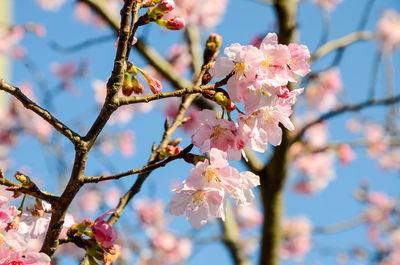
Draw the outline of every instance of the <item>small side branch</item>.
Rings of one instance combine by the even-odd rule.
[[[312,231],[313,234],[329,234],[336,233],[351,229],[365,222],[365,219],[363,215],[360,215],[346,221],[339,223],[333,225],[325,226],[314,227]]]
[[[0,185],[7,186],[7,190],[15,192],[18,192],[29,195],[48,202],[53,205],[58,199],[58,196],[55,195],[44,191],[42,191],[33,183],[32,187],[27,188],[22,186],[22,185],[12,181],[6,178],[2,170],[0,168]]]
[[[299,140],[303,135],[307,129],[314,125],[331,118],[346,112],[352,112],[360,110],[368,107],[382,105],[389,105],[394,104],[400,101],[400,95],[396,95],[398,96],[386,98],[378,100],[372,99],[365,101],[355,105],[347,105],[340,107],[339,107],[332,111],[322,115],[317,119],[305,125],[295,136],[292,140],[291,143],[293,143]]]
[[[0,89],[14,96],[18,100],[22,103],[25,108],[31,110],[46,121],[53,127],[71,141],[75,145],[81,142],[81,136],[72,130],[66,125],[61,122],[57,119],[49,112],[35,103],[24,94],[22,93],[20,89],[9,84],[3,79],[0,79]]]
[[[148,173],[158,168],[166,166],[168,163],[174,161],[174,160],[183,158],[193,147],[193,143],[187,147],[179,154],[175,156],[171,157],[168,158],[162,161],[155,164],[153,164],[147,165],[140,169],[134,169],[121,173],[113,175],[108,175],[96,177],[85,177],[84,180],[85,183],[97,183],[103,181],[122,178],[122,177],[143,173]]]
[[[373,37],[373,33],[372,33],[368,31],[357,31],[359,32],[354,32],[347,35],[339,39],[331,41],[323,45],[319,48],[314,53],[309,60],[309,63],[311,63],[331,52],[335,50],[340,49],[360,40],[371,40]]]

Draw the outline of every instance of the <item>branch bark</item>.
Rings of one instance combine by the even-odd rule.
[[[35,103],[24,94],[22,92],[20,89],[9,84],[3,79],[0,79],[0,89],[14,96],[17,100],[21,102],[25,108],[30,110],[42,118],[46,121],[54,128],[68,139],[75,145],[81,141],[81,136],[75,132],[56,118],[49,112]]]

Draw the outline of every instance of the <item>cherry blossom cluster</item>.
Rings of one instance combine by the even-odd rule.
[[[236,43],[225,49],[226,57],[219,58],[210,70],[212,76],[218,78],[229,77],[226,87],[227,91],[219,89],[214,92],[208,92],[206,95],[222,107],[223,111],[228,113],[228,119],[220,118],[214,110],[203,110],[197,115],[200,126],[192,136],[192,143],[199,148],[201,153],[210,151],[210,158],[194,162],[195,166],[190,175],[179,188],[173,190],[176,194],[173,198],[170,205],[170,212],[175,215],[185,214],[193,227],[198,229],[206,223],[209,216],[224,219],[227,193],[238,206],[248,206],[253,200],[254,196],[251,189],[259,184],[259,177],[249,172],[240,173],[234,168],[229,166],[227,160],[240,160],[244,147],[248,146],[255,151],[264,152],[270,143],[275,146],[280,144],[282,137],[282,131],[280,124],[290,130],[294,130],[294,126],[289,117],[292,112],[291,108],[296,101],[296,96],[302,93],[303,89],[289,90],[287,86],[289,82],[295,82],[295,75],[305,76],[310,70],[307,60],[310,56],[307,46],[292,43],[288,45],[278,44],[277,35],[271,32],[264,39],[259,48],[252,46],[242,46]],[[243,104],[246,113],[240,112],[236,124],[232,121],[230,113],[237,109],[237,104]],[[222,38],[215,34],[211,38],[218,48]]]
[[[175,4],[174,0],[151,0],[149,1],[145,1],[144,4],[145,7],[150,7],[145,15],[141,16],[137,22],[142,25],[147,24],[151,22],[155,22],[160,26],[164,27],[169,30],[182,30],[185,26],[185,20],[178,16],[165,16],[175,9]]]

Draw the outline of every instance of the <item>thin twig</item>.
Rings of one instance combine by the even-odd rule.
[[[372,33],[368,31],[361,31],[357,32],[354,32],[347,35],[339,39],[330,41],[319,48],[313,53],[311,57],[308,61],[311,63],[320,58],[333,51],[347,46],[358,41],[363,40],[371,40],[373,37],[373,33]]]
[[[50,113],[46,110],[35,103],[24,94],[22,92],[20,89],[9,84],[3,79],[0,79],[0,89],[12,95],[23,104],[25,108],[31,110],[46,121],[53,127],[62,134],[68,139],[75,145],[81,141],[81,136],[75,132],[66,125],[61,122],[57,119]]]
[[[84,180],[85,183],[97,183],[103,181],[115,179],[119,179],[126,176],[143,173],[148,173],[158,168],[166,166],[169,163],[174,160],[183,158],[192,148],[194,146],[191,144],[182,151],[182,152],[175,156],[170,157],[162,161],[155,164],[147,165],[140,169],[133,169],[122,173],[111,175],[104,175],[97,177],[85,177]]]
[[[394,104],[400,101],[400,95],[396,95],[398,96],[386,98],[378,100],[372,99],[353,105],[347,105],[340,107],[339,107],[334,110],[329,112],[322,115],[318,118],[306,124],[293,138],[291,142],[292,143],[293,143],[299,140],[303,135],[307,129],[314,125],[331,118],[339,115],[346,112],[352,112],[360,110],[369,107],[381,105],[389,105]]]

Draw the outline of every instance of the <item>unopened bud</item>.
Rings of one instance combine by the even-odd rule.
[[[174,17],[170,19],[166,22],[166,23],[165,27],[170,30],[180,30],[184,28],[185,27],[185,23],[184,19],[183,19],[179,17]]]
[[[23,186],[28,188],[32,186],[33,183],[31,181],[29,177],[17,171],[15,175],[14,176]]]
[[[211,33],[208,39],[207,39],[203,56],[204,61],[207,65],[207,63],[216,59],[218,55],[220,46],[221,46],[222,42],[222,37],[219,35],[215,33]]]
[[[144,92],[144,88],[138,81],[136,77],[132,75],[131,79],[133,90],[135,94],[142,94]]]
[[[172,0],[163,0],[154,8],[156,9],[160,12],[165,14],[170,12],[171,11],[175,8],[175,2]]]
[[[133,88],[130,76],[128,73],[125,73],[124,76],[122,90],[123,95],[128,96],[130,96],[132,94],[133,90]]]
[[[146,80],[148,84],[150,89],[154,94],[161,93],[162,91],[162,86],[161,82],[150,75],[145,71],[139,68],[138,69],[142,74]]]
[[[236,109],[236,106],[234,102],[224,93],[219,91],[214,94],[213,99],[216,103],[222,106],[228,111],[230,112]]]

